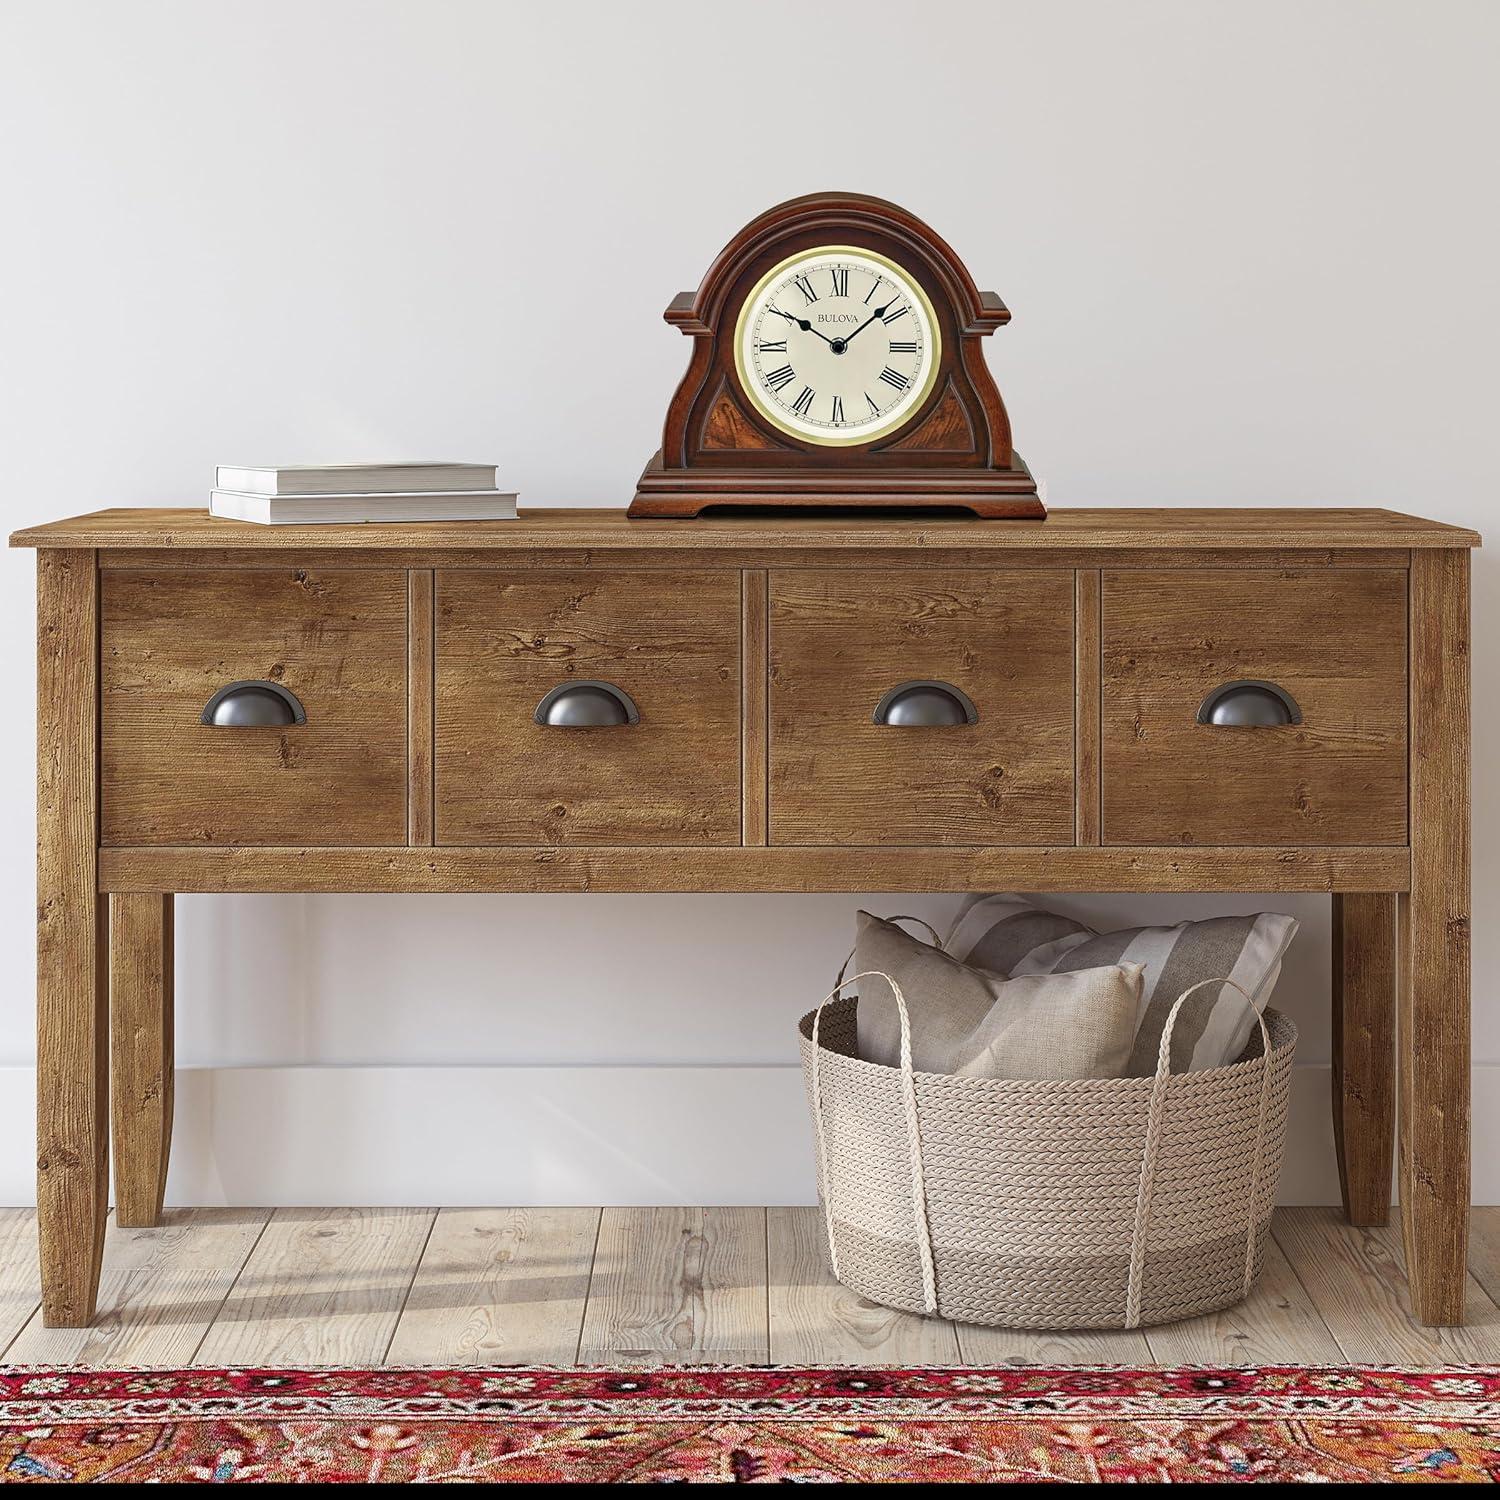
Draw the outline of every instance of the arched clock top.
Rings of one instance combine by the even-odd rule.
[[[749,262],[763,257],[776,245],[791,246],[798,238],[811,237],[814,243],[840,243],[839,236],[859,236],[860,232],[896,238],[945,282],[961,333],[986,334],[1010,321],[1010,311],[996,293],[980,290],[955,252],[929,225],[895,204],[873,196],[858,194],[813,194],[789,200],[767,211],[742,229],[720,252],[695,291],[677,294],[664,312],[664,319],[687,334],[700,337],[713,335],[718,310]]]

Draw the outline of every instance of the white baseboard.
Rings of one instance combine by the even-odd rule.
[[[175,1140],[167,1201],[198,1206],[777,1204],[811,1203],[816,1193],[801,1074],[795,1067],[496,1067],[300,1067],[185,1069],[178,1073]],[[1291,1205],[1338,1201],[1326,1065],[1295,1069],[1291,1122],[1280,1200]],[[33,1069],[0,1068],[0,1204],[33,1203]],[[1500,1142],[1500,1064],[1475,1068],[1473,1091],[1475,1142]],[[1475,1150],[1474,1201],[1500,1203],[1500,1152]]]

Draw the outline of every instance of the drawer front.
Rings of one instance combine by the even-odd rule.
[[[769,822],[771,842],[783,844],[1072,844],[1074,837],[1074,573],[916,569],[867,573],[850,570],[772,572],[769,582]],[[970,698],[978,719],[968,724],[906,726],[872,721],[886,693],[906,682],[946,683]]]
[[[247,570],[161,572],[105,571],[101,575],[101,831],[104,844],[365,845],[406,842],[406,573],[397,571]],[[271,681],[290,691],[305,709],[306,722],[285,726],[203,725],[200,715],[218,689],[236,681]]]
[[[435,828],[438,844],[589,845],[739,844],[740,840],[740,576],[738,572],[574,572],[448,571],[436,575]],[[636,723],[575,727],[535,722],[537,707],[554,688],[592,680],[624,691],[640,715]]]
[[[1404,844],[1407,839],[1407,574],[1403,569],[1298,571],[1104,572],[1101,582],[1101,705],[1102,825],[1104,843],[1264,845]],[[1273,684],[1287,692],[1301,713],[1301,724],[1240,726],[1196,722],[1205,699],[1224,684],[1246,680]]]

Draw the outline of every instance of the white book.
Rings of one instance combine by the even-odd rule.
[[[216,489],[211,494],[210,513],[218,517],[261,524],[330,524],[376,522],[472,521],[515,519],[517,494],[492,490],[390,494],[355,493],[319,496],[269,496]]]
[[[495,489],[498,474],[494,465],[427,462],[406,463],[285,466],[217,466],[215,488],[248,494],[271,495],[387,494],[442,493]]]

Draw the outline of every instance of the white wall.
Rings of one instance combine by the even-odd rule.
[[[0,522],[7,528],[111,504],[203,504],[215,462],[408,457],[494,458],[531,505],[624,504],[689,352],[659,315],[745,220],[785,197],[830,186],[884,194],[929,219],[1016,315],[990,346],[1020,447],[1059,504],[1384,504],[1492,529],[1499,292],[1494,152],[1500,133],[1500,7],[1487,0],[1305,0],[863,4],[507,4],[441,0],[0,0]],[[843,956],[854,897],[190,897],[179,904],[179,1050],[189,1122],[171,1189],[179,1201],[801,1198],[810,1190],[797,1092],[793,1064],[792,1024]],[[0,644],[17,688],[0,759],[0,1117],[0,1201],[29,1194],[32,941],[32,561],[16,552],[0,561]],[[1476,557],[1475,1024],[1480,1196],[1499,1200],[1498,828],[1488,778],[1499,747],[1495,568]],[[1278,995],[1304,1028],[1293,1196],[1328,1197],[1326,901],[1277,899],[1306,921]],[[1254,908],[1254,900],[1091,897],[1071,904],[1110,923],[1148,914]],[[883,895],[874,908],[944,913],[948,899]]]

